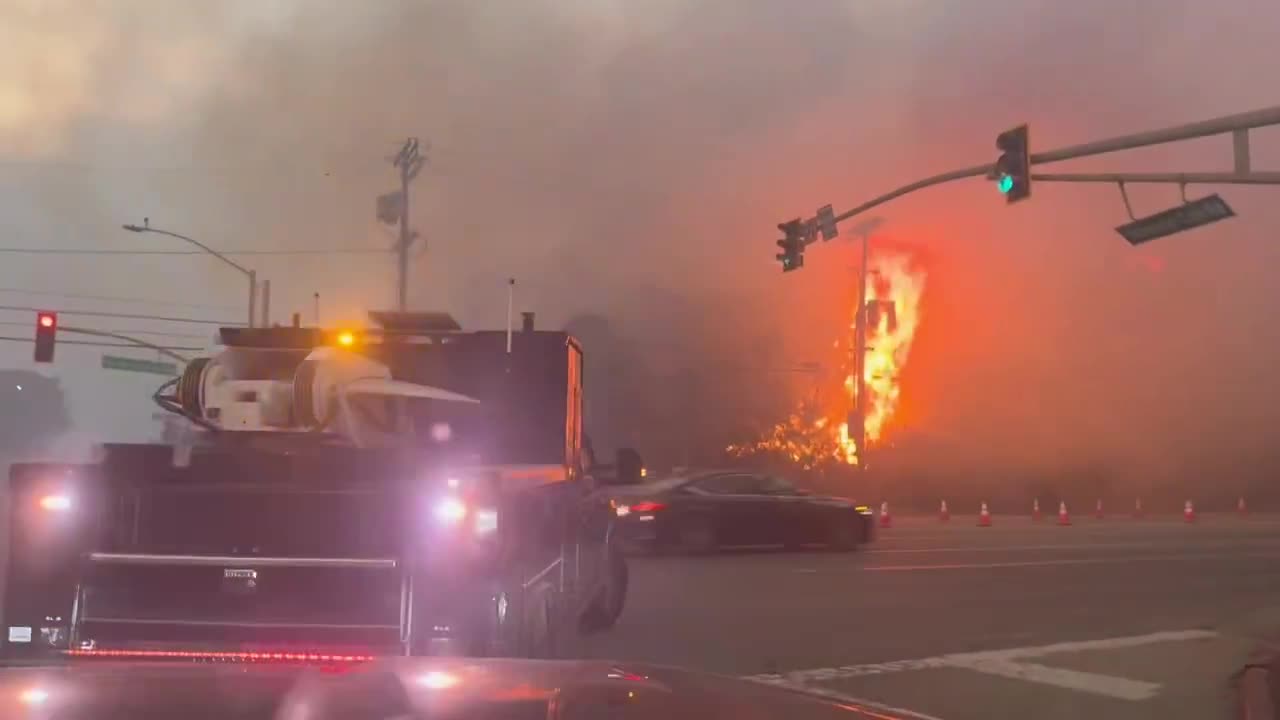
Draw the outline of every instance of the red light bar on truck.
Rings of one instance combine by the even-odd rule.
[[[396,558],[327,558],[252,556],[231,555],[227,556],[138,554],[94,552],[88,554],[87,559],[95,563],[141,565],[171,565],[261,567],[330,567],[394,569],[397,565]]]
[[[374,655],[314,652],[220,651],[180,650],[112,649],[73,649],[64,652],[71,657],[113,659],[182,660],[245,663],[347,663],[369,662],[377,659]]]

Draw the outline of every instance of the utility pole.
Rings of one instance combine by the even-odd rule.
[[[264,279],[261,283],[261,321],[260,325],[263,327],[271,327],[270,316],[270,291],[271,287],[269,279]]]
[[[420,152],[419,142],[417,138],[412,137],[407,139],[401,149],[392,159],[392,164],[399,172],[400,185],[398,203],[399,234],[396,247],[398,271],[398,284],[397,307],[400,312],[407,311],[407,296],[409,249],[416,235],[409,229],[409,185],[418,174],[425,163],[425,158]],[[380,209],[379,216],[384,216]]]
[[[865,469],[867,456],[866,447],[865,416],[866,407],[865,362],[867,350],[867,280],[869,272],[869,245],[872,232],[884,221],[879,217],[873,217],[860,223],[852,229],[852,235],[860,238],[862,255],[859,270],[859,287],[855,318],[853,352],[854,378],[854,410],[846,419],[849,435],[854,441],[860,470]]]
[[[867,457],[866,446],[865,414],[866,404],[865,368],[867,329],[867,285],[869,254],[870,233],[865,231],[862,235],[859,291],[855,330],[855,402],[856,428],[851,426],[849,430],[854,434],[858,465],[861,470],[865,470]]]

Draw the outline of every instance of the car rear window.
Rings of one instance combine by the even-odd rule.
[[[634,486],[635,491],[643,493],[654,493],[667,491],[684,484],[688,482],[690,478],[681,476],[675,476],[647,482]]]

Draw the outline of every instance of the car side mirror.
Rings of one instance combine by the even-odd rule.
[[[644,462],[638,451],[632,448],[620,448],[616,454],[616,475],[618,484],[637,484],[642,482],[644,471]]]

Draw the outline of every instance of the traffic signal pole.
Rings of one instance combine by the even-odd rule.
[[[1248,161],[1247,131],[1255,128],[1280,125],[1280,105],[1267,108],[1198,122],[1095,141],[1029,155],[1031,164],[1037,165],[1229,133],[1233,133],[1235,171],[1230,173],[1151,173],[1031,174],[1032,181],[1040,182],[1109,182],[1207,184],[1243,184],[1266,185],[1280,184],[1280,172],[1257,172],[1252,170]],[[994,169],[991,162],[931,176],[908,184],[858,205],[836,216],[836,222],[845,221],[897,198],[922,189],[970,177],[989,177]],[[818,239],[810,233],[805,244],[814,242]]]

